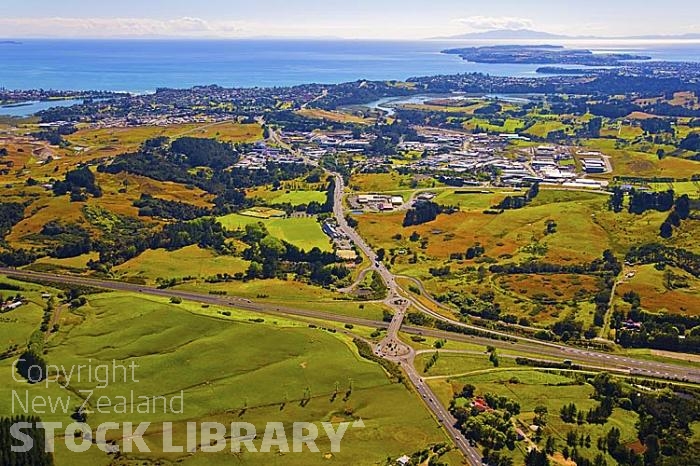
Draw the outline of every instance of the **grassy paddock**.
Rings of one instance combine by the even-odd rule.
[[[404,386],[390,383],[380,367],[361,358],[348,338],[287,319],[262,316],[264,322],[252,323],[253,314],[228,308],[230,316],[220,314],[224,309],[213,306],[205,308],[193,303],[169,304],[165,298],[146,297],[127,293],[112,293],[90,296],[88,305],[76,311],[73,325],[67,325],[49,341],[46,358],[51,363],[71,366],[81,364],[109,364],[113,359],[123,364],[137,363],[136,381],[120,379],[101,389],[85,377],[71,381],[68,391],[59,389],[56,384],[28,386],[4,376],[0,390],[0,414],[11,412],[11,390],[29,390],[31,396],[71,396],[71,408],[81,402],[78,390],[96,390],[95,395],[116,400],[133,390],[136,395],[169,397],[184,391],[184,412],[116,413],[91,412],[87,423],[94,425],[107,421],[118,422],[173,421],[175,425],[174,442],[183,444],[184,421],[251,422],[262,433],[266,421],[279,421],[288,425],[295,421],[321,422],[363,419],[366,428],[349,430],[343,441],[341,452],[330,455],[328,440],[319,441],[320,453],[289,454],[282,458],[276,453],[239,456],[244,464],[323,464],[332,458],[341,464],[371,464],[412,452],[445,439],[428,413]],[[134,455],[141,461],[183,461],[187,464],[230,464],[231,453],[210,454],[198,453],[168,454],[158,453],[162,437],[158,430],[149,430],[145,439],[155,453]],[[106,457],[95,453],[74,456],[59,444],[57,458],[59,464],[102,464]],[[70,422],[68,412],[42,415],[44,421]],[[299,405],[307,388],[312,398],[306,406]],[[0,367],[4,374],[9,374],[8,361],[2,361]],[[350,384],[353,388],[349,398],[342,399]],[[333,400],[336,385],[342,393]]]
[[[238,214],[229,214],[218,219],[224,227],[231,230],[242,229],[247,225],[262,222],[270,233],[271,235],[295,245],[303,249],[308,250],[317,247],[322,250],[327,251],[333,250],[329,239],[323,232],[319,223],[313,217],[291,218],[272,218],[270,219],[249,217]]]

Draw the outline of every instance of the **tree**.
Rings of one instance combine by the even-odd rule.
[[[612,427],[610,431],[606,435],[606,444],[608,451],[614,451],[620,444],[620,440],[621,434],[620,430],[616,427]]]
[[[539,405],[534,408],[535,417],[533,421],[534,424],[540,426],[545,426],[547,422],[548,409],[545,405]]]
[[[404,227],[423,224],[435,220],[442,211],[442,208],[436,203],[428,201],[429,202],[419,202],[415,204],[415,206],[407,211],[403,223]]]
[[[592,138],[599,138],[602,127],[602,123],[603,121],[601,117],[594,117],[589,120],[588,125],[588,132]]]
[[[377,259],[378,261],[382,261],[385,259],[386,253],[385,249],[381,248],[377,250]]]
[[[549,436],[546,440],[545,445],[545,452],[550,455],[554,454],[556,450],[556,441],[553,437]]]
[[[37,383],[42,381],[48,377],[46,363],[42,357],[32,350],[26,350],[20,357],[16,364],[16,371],[31,384]]]
[[[261,263],[255,262],[251,262],[246,272],[246,277],[250,279],[261,278],[262,278],[263,274],[263,267]]]
[[[593,379],[591,383],[595,389],[596,397],[601,398],[609,398],[616,399],[620,397],[622,392],[622,389],[620,381],[614,378],[610,373],[604,372],[599,372]]]
[[[624,192],[619,186],[615,186],[610,197],[608,207],[616,213],[620,213],[623,209],[624,197]]]
[[[675,203],[675,211],[678,215],[680,219],[684,220],[688,218],[690,214],[690,201],[688,195],[684,194],[677,199]]]
[[[525,466],[547,466],[550,464],[546,452],[531,448],[526,455],[525,460]]]
[[[646,450],[644,454],[644,461],[647,466],[656,465],[660,454],[660,450],[659,437],[654,434],[649,434],[644,439],[644,445],[646,446]]]
[[[466,398],[473,398],[476,388],[474,385],[470,384],[465,384],[462,389],[461,395],[459,396]]]
[[[47,446],[45,443],[46,431],[36,426],[42,421],[37,417],[31,417],[23,415],[7,417],[0,418],[0,432],[4,433],[0,441],[0,464],[18,466],[49,466],[54,464],[53,455],[47,452]],[[20,452],[11,451],[18,443],[14,441],[9,433],[12,427],[19,423],[28,423],[30,427],[21,429],[23,434],[29,437],[26,441],[25,445],[33,445],[27,452]]]
[[[490,353],[489,360],[493,365],[495,367],[499,367],[499,360],[496,351],[494,351]]]
[[[576,406],[573,402],[569,404],[565,405],[560,409],[560,416],[563,421],[567,423],[572,423],[575,421],[576,417],[578,411]]]

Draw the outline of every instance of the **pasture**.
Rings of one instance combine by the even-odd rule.
[[[196,245],[192,245],[178,250],[172,251],[161,249],[147,250],[138,256],[114,268],[114,273],[119,279],[126,280],[142,279],[147,283],[153,283],[156,278],[168,279],[172,278],[193,277],[204,278],[218,274],[228,274],[233,275],[238,272],[245,272],[249,263],[241,258],[225,255],[219,255],[208,249],[203,249]]]
[[[666,272],[655,269],[653,265],[633,266],[634,277],[625,280],[617,287],[616,292],[619,304],[622,305],[622,296],[629,291],[634,291],[640,295],[642,308],[653,313],[661,312],[666,313],[690,315],[700,315],[700,288],[693,277],[680,269],[668,266]],[[670,272],[674,278],[667,278]]]
[[[348,123],[364,125],[372,124],[374,120],[346,112],[332,111],[314,108],[304,108],[296,112],[296,113],[307,118],[318,119],[344,123]]]
[[[283,191],[285,192],[280,192],[276,195],[270,198],[268,202],[272,204],[290,204],[294,206],[308,204],[312,202],[316,202],[323,204],[326,200],[326,192],[322,191]]]
[[[19,293],[26,299],[27,303],[14,310],[0,314],[0,352],[5,351],[9,346],[14,345],[25,346],[32,332],[38,329],[41,324],[45,302],[41,297],[41,292],[48,289],[39,285],[24,282],[0,276],[0,296],[7,299]],[[11,288],[20,287],[20,292]],[[57,290],[49,290],[53,293]]]
[[[231,464],[231,450],[218,453],[163,453],[159,422],[174,422],[174,444],[184,444],[184,421],[251,422],[260,433],[267,421],[290,422],[308,421],[320,426],[320,422],[363,420],[365,429],[348,429],[339,453],[331,453],[328,439],[319,438],[320,452],[281,455],[275,450],[269,454],[236,454],[236,460],[246,464],[325,464],[331,459],[342,464],[372,464],[418,450],[446,439],[421,403],[402,384],[392,384],[379,366],[361,358],[347,337],[284,318],[273,318],[231,309],[204,307],[193,303],[171,304],[164,298],[147,297],[124,293],[90,295],[88,304],[70,314],[71,325],[67,323],[48,341],[46,358],[51,363],[71,367],[80,364],[135,364],[134,378],[119,376],[102,388],[95,379],[73,377],[65,391],[53,383],[30,386],[11,380],[8,360],[0,363],[4,376],[0,391],[0,414],[10,414],[10,390],[29,391],[30,396],[67,396],[71,399],[69,411],[42,415],[44,421],[70,422],[70,410],[82,401],[80,390],[95,390],[95,396],[107,396],[113,403],[100,413],[90,401],[89,425],[97,425],[102,422],[152,422],[156,428],[148,430],[144,438],[154,453],[134,453],[134,460],[181,462],[185,464]],[[183,393],[183,411],[159,408],[147,413],[138,413],[127,397],[126,404],[119,397],[128,396],[133,389],[135,396],[171,396]],[[108,457],[93,452],[83,457],[72,454],[59,445],[58,464],[103,463]],[[113,431],[107,437],[121,443],[118,433]],[[260,437],[254,442],[259,449]]]
[[[231,121],[205,124],[201,123],[181,124],[165,126],[147,126],[93,129],[89,128],[84,128],[65,138],[73,145],[84,149],[83,153],[103,156],[129,152],[135,150],[146,140],[163,136],[171,138],[177,138],[186,136],[204,138],[214,138],[227,142],[253,142],[262,138],[262,130],[259,124],[242,124]]]
[[[237,281],[217,283],[187,282],[176,286],[175,289],[202,292],[224,293],[250,299],[273,306],[292,306],[296,308],[314,310],[375,320],[381,320],[384,307],[381,303],[351,301],[347,300],[347,296],[321,287],[298,281],[275,279],[261,280]]]
[[[578,447],[586,457],[594,457],[599,451],[596,447],[596,439],[604,435],[613,427],[620,429],[622,444],[630,444],[637,441],[635,425],[639,415],[616,407],[607,422],[603,425],[585,423],[581,425],[564,423],[558,415],[562,406],[573,403],[584,412],[598,404],[591,397],[594,388],[588,384],[578,382],[572,377],[535,369],[511,370],[506,369],[479,373],[463,377],[428,380],[428,384],[434,389],[443,403],[448,404],[454,393],[458,393],[466,383],[476,385],[476,395],[488,393],[507,397],[518,402],[521,407],[521,413],[515,417],[516,425],[527,433],[535,416],[534,409],[538,406],[544,406],[548,409],[547,423],[542,437],[555,437],[559,450],[564,446],[567,432],[576,431],[578,435],[590,435],[592,441],[590,447]],[[518,442],[512,454],[516,464],[521,464],[526,451],[527,442]],[[614,464],[612,457],[607,457],[608,464]]]
[[[236,214],[230,214],[217,219],[224,227],[230,230],[244,229],[246,225],[262,222],[271,235],[287,242],[307,251],[317,247],[323,251],[332,251],[332,247],[329,239],[323,232],[320,225],[314,217],[285,218],[257,218]]]

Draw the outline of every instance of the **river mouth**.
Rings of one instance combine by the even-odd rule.
[[[68,107],[84,103],[82,99],[57,99],[55,100],[49,100],[41,101],[37,100],[20,102],[11,104],[0,105],[0,116],[23,117],[29,117],[41,111],[57,107]]]

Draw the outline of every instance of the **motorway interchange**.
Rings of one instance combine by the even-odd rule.
[[[400,340],[399,331],[406,333],[480,344],[541,356],[544,360],[565,359],[587,368],[643,377],[671,379],[700,383],[700,370],[672,364],[632,358],[620,355],[567,346],[520,336],[502,340],[503,333],[469,325],[449,318],[429,308],[401,288],[396,277],[377,257],[373,250],[347,222],[343,205],[344,193],[344,180],[339,174],[331,173],[335,179],[334,212],[339,228],[369,259],[369,270],[374,270],[380,275],[387,288],[387,297],[384,302],[395,313],[390,323],[323,312],[259,303],[248,299],[176,290],[167,290],[124,282],[83,277],[42,273],[10,268],[0,268],[0,274],[30,280],[56,282],[77,285],[84,285],[111,290],[142,293],[166,297],[174,297],[209,304],[235,307],[256,312],[294,316],[304,319],[320,319],[341,324],[351,324],[387,329],[386,337],[375,346],[375,354],[401,366],[412,386],[470,464],[478,466],[482,462],[478,449],[467,441],[455,426],[456,421],[420,376],[414,366],[415,350]],[[410,306],[436,319],[463,327],[478,329],[482,332],[494,334],[495,338],[454,333],[434,329],[404,325],[403,320]]]

